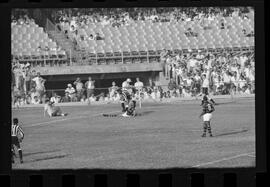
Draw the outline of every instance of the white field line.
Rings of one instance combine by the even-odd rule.
[[[207,162],[195,165],[196,166],[191,166],[194,167],[200,167],[202,166],[214,164],[220,162],[229,160],[245,156],[250,156],[250,154],[254,154],[256,152],[248,152],[250,153],[246,153],[237,155],[230,157],[226,157],[222,159],[216,160],[209,162]]]

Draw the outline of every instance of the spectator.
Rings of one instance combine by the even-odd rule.
[[[34,96],[34,99],[32,100],[32,104],[40,104],[41,102],[38,96]]]
[[[76,95],[76,91],[72,86],[71,84],[66,85],[68,86],[65,91],[65,93],[68,93],[68,95],[71,101],[73,102],[75,99]]]
[[[136,81],[134,85],[135,88],[137,92],[141,92],[144,85],[143,82],[142,83],[138,77],[137,76]]]
[[[169,93],[170,92],[171,92],[177,88],[176,82],[171,78],[168,84]],[[170,95],[171,95],[171,94],[170,93]]]
[[[202,93],[206,95],[210,94],[209,93],[208,88],[209,90],[209,80],[206,75],[207,74],[203,74],[202,77]]]
[[[112,102],[117,96],[117,91],[119,88],[120,87],[116,86],[116,84],[113,80],[112,85],[108,90],[109,90],[109,98]]]
[[[95,82],[94,79],[93,81],[91,77],[88,77],[88,80],[85,84],[85,86],[87,93],[88,104],[90,104],[90,102],[89,98],[94,95],[95,84],[94,86]]]
[[[230,93],[231,83],[231,77],[228,71],[226,71],[223,77],[224,81],[224,92],[225,94],[229,94]]]
[[[56,94],[58,93],[54,92],[52,97],[50,99],[51,102],[54,103],[60,103],[61,99],[61,96],[60,96]]]
[[[84,90],[83,87],[84,86],[80,79],[81,78],[77,78],[75,82],[73,83],[76,87],[77,94],[78,100],[81,100]]]
[[[65,92],[65,96],[62,98],[62,102],[70,102],[71,100],[69,96],[69,93],[67,92]]]
[[[45,87],[44,85],[46,80],[44,79],[40,76],[40,72],[38,72],[36,77],[32,79],[35,83],[35,89],[38,94],[38,95],[39,98],[40,100],[43,95],[45,91]]]

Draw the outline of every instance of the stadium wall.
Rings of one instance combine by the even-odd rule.
[[[162,64],[160,63],[155,63],[139,64],[135,63],[137,64],[119,64],[101,65],[81,66],[74,66],[46,67],[35,67],[35,70],[41,73],[41,75],[45,76],[64,75],[69,75],[88,74],[96,74],[117,73],[124,73],[139,72],[158,71],[158,72],[162,71]]]

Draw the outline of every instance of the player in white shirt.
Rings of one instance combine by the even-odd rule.
[[[45,101],[44,112],[44,117],[46,116],[46,112],[49,116],[49,117],[62,116],[66,116],[67,114],[68,113],[63,113],[59,106],[55,106],[54,103],[53,103],[48,100]]]
[[[138,91],[142,91],[143,86],[144,86],[143,82],[140,81],[139,78],[136,78],[136,84],[135,82],[134,86],[137,92]]]
[[[132,82],[130,78],[126,78],[128,79],[122,83],[122,90],[124,91],[128,91],[129,93],[130,95],[132,91],[132,88],[133,86],[129,84]]]

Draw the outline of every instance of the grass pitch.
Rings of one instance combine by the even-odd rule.
[[[136,111],[143,115],[133,118],[111,117],[103,117],[103,113],[115,114],[120,113],[120,105],[112,104],[93,106],[69,106],[61,107],[63,111],[70,114],[66,117],[57,117],[53,118],[43,117],[43,108],[26,108],[12,111],[13,117],[17,117],[23,123],[22,127],[25,133],[25,138],[22,144],[24,163],[20,164],[17,158],[13,169],[81,169],[86,168],[91,169],[95,168],[118,169],[146,169],[179,167],[183,168],[192,167],[255,167],[255,98],[244,99],[237,99],[233,101],[229,99],[219,99],[215,100],[221,105],[215,106],[216,110],[213,114],[213,118],[211,124],[214,137],[202,138],[202,119],[197,118],[201,112],[200,101],[178,101],[171,103],[143,103],[143,107]]]

